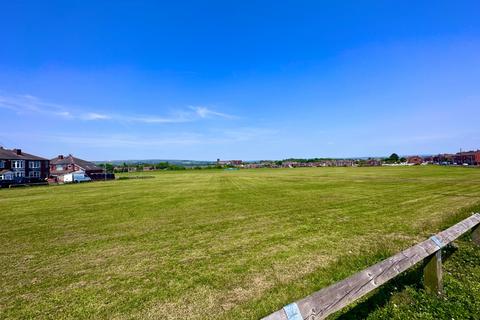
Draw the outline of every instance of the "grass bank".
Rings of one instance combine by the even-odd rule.
[[[0,241],[6,245],[1,247],[0,263],[1,279],[0,307],[3,318],[172,318],[202,319],[206,318],[255,319],[324,286],[339,280],[423,239],[466,216],[466,209],[480,203],[480,171],[471,168],[422,167],[399,168],[320,168],[223,171],[149,172],[153,179],[133,179],[64,186],[0,191]]]

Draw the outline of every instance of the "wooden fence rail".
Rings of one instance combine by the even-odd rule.
[[[262,320],[315,320],[322,319],[350,304],[421,261],[427,259],[424,271],[424,284],[428,292],[442,294],[441,248],[453,241],[469,230],[473,228],[472,239],[476,244],[480,246],[480,214],[476,213],[468,218],[418,244],[411,247],[393,256],[343,280],[314,293],[309,296],[288,305],[264,318]]]

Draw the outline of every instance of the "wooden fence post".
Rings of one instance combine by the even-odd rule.
[[[473,228],[472,235],[472,241],[478,246],[480,246],[480,225],[477,225],[477,226]]]
[[[427,257],[428,261],[424,268],[424,285],[427,292],[432,294],[441,295],[443,294],[442,271],[442,261],[441,248],[428,258]]]
[[[442,263],[441,248],[450,243],[468,231],[475,228],[472,235],[474,242],[480,245],[480,213],[476,213],[462,221],[430,238],[404,250],[345,279],[313,293],[308,296],[293,303],[266,316],[262,320],[280,320],[299,319],[320,320],[339,310],[376,289],[386,282],[420,262],[425,260],[429,261],[424,268],[424,283],[426,290],[435,294],[443,295],[442,272]]]

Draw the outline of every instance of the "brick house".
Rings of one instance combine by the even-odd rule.
[[[480,149],[475,151],[459,152],[454,155],[453,158],[454,163],[461,165],[465,164],[472,165],[480,165]]]
[[[432,160],[434,164],[449,164],[453,163],[453,159],[454,155],[452,154],[440,154],[432,157]]]
[[[380,166],[382,165],[382,161],[378,159],[368,159],[368,161],[367,159],[365,163],[366,165],[367,166]]]
[[[423,163],[424,161],[424,159],[422,157],[418,156],[412,156],[407,158],[407,163],[409,164],[418,165]]]
[[[0,181],[11,180],[15,182],[40,182],[46,180],[49,175],[49,160],[44,158],[26,153],[19,149],[13,149],[11,150],[0,147]]]
[[[82,171],[86,174],[93,179],[96,175],[103,174],[104,172],[103,168],[96,166],[94,163],[80,159],[75,157],[71,155],[66,156],[60,155],[55,158],[50,160],[50,175],[53,181],[63,181],[63,176],[73,172]]]

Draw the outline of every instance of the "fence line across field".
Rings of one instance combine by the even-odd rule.
[[[449,228],[425,240],[345,279],[286,306],[279,310],[267,316],[262,320],[316,320],[323,319],[367,294],[426,258],[427,262],[424,270],[424,284],[427,291],[436,294],[442,294],[442,270],[441,249],[471,229],[473,229],[472,238],[476,244],[480,246],[480,213],[476,213]]]

